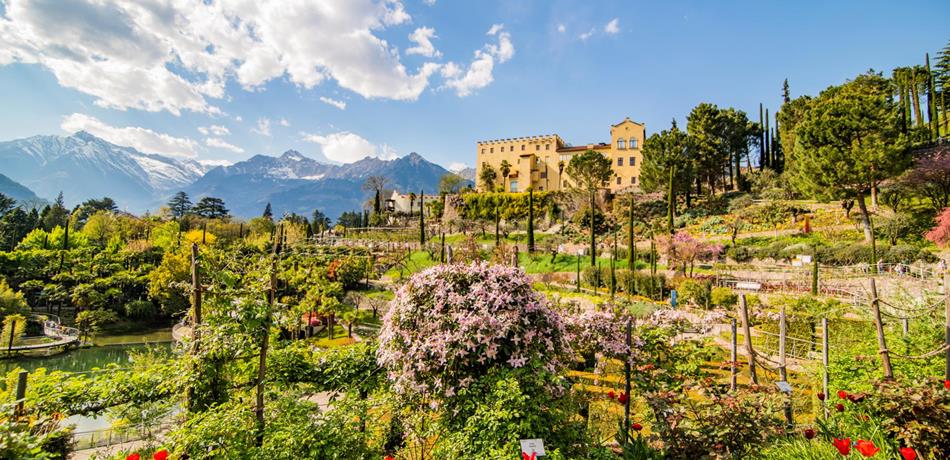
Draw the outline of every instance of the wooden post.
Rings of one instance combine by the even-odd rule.
[[[15,320],[11,320],[10,327],[10,334],[8,346],[8,354],[12,354],[12,349],[14,341],[15,334],[17,321],[14,319]]]
[[[581,287],[580,286],[580,255],[579,253],[576,257],[576,292],[580,292]]]
[[[822,353],[823,375],[823,382],[822,380],[823,388],[822,390],[826,400],[829,396],[829,324],[827,318],[822,318],[822,326],[823,330],[822,335]],[[827,408],[825,401],[821,401],[824,410],[824,414],[827,418]]]
[[[870,281],[871,299],[871,305],[875,323],[879,349],[885,380],[893,380],[893,372],[889,357],[889,353],[887,348],[881,316],[878,296],[875,279],[871,277]]]
[[[440,264],[445,264],[446,253],[445,252],[445,235],[444,230],[442,233],[441,231],[440,252]]]
[[[26,393],[28,371],[19,371],[15,393],[16,402],[14,418],[18,421],[24,414],[24,401]]]
[[[739,312],[744,334],[744,340],[745,346],[748,356],[749,370],[750,380],[752,384],[758,384],[755,362],[755,353],[753,348],[747,306],[745,294],[741,294],[739,298]]]
[[[260,346],[260,350],[258,372],[256,384],[256,399],[255,414],[257,431],[256,436],[257,445],[261,446],[263,443],[265,423],[264,418],[264,381],[266,373],[266,363],[269,341],[269,329],[275,303],[277,279],[277,261],[280,254],[281,245],[279,244],[280,238],[275,240],[272,250],[272,255],[269,284],[268,297],[268,311],[264,323]],[[284,235],[282,225],[280,228],[280,236]],[[331,334],[332,332],[332,322],[330,322]]]
[[[785,308],[783,305],[780,310],[779,327],[779,367],[780,381],[787,382],[786,344],[787,328],[787,321]]]
[[[815,296],[818,295],[819,289],[819,265],[816,251],[813,257],[814,258],[813,263],[812,277],[811,294]]]
[[[632,341],[631,337],[632,327],[632,319],[628,319],[626,326],[626,338],[627,354],[624,365],[625,373],[625,390],[626,400],[624,403],[624,427],[623,446],[626,447],[628,436],[629,438],[630,424],[631,388],[631,373],[630,356],[632,353]]]
[[[731,361],[730,365],[731,369],[730,391],[735,391],[737,384],[737,376],[738,372],[737,363],[738,358],[737,353],[737,322],[735,318],[731,318]]]
[[[945,352],[945,380],[950,380],[950,274],[945,272],[944,276],[945,312],[945,346],[948,348]]]

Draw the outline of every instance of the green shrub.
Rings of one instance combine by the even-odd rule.
[[[711,283],[707,281],[688,279],[682,281],[679,285],[677,290],[679,294],[680,298],[683,303],[688,303],[705,308],[709,307],[710,303],[711,287]]]
[[[738,295],[731,289],[727,287],[716,287],[711,290],[710,297],[710,301],[713,306],[728,308],[735,306],[738,300]]]
[[[608,285],[610,281],[610,273],[609,268],[603,267],[588,266],[587,266],[582,269],[582,282],[592,287],[604,287]]]
[[[640,295],[652,298],[657,298],[663,295],[666,279],[664,274],[658,272],[654,277],[647,271],[631,271],[626,269],[616,270],[617,283],[618,289],[623,292]]]
[[[725,252],[725,256],[730,259],[738,263],[743,263],[752,260],[755,254],[754,250],[752,248],[745,246],[738,245],[734,246],[730,246]]]

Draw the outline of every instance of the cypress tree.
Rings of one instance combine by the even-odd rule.
[[[759,106],[759,129],[763,130],[759,137],[759,170],[767,166],[768,160],[765,155],[765,119],[762,114],[762,104],[760,101]]]
[[[765,144],[765,151],[766,165],[771,168],[773,167],[771,147],[770,141],[771,142],[769,123],[769,112],[767,108],[765,110],[765,126],[764,128],[765,132],[764,136]]]
[[[783,87],[783,103],[788,103],[791,101],[789,87],[788,79],[787,78],[784,80]]]
[[[534,210],[533,189],[529,189],[529,207],[528,212],[527,235],[527,249],[529,254],[533,254],[535,250],[534,227]]]
[[[931,128],[931,138],[935,139],[939,137],[939,117],[937,112],[935,87],[934,82],[934,76],[931,70],[930,64],[929,53],[926,53],[925,56],[928,84],[927,98],[928,112]]]
[[[424,190],[421,190],[419,198],[420,206],[420,217],[419,221],[420,239],[420,247],[425,244],[426,240],[425,226],[424,215],[424,206],[423,208],[424,200]]]
[[[668,221],[669,233],[672,235],[674,232],[674,211],[675,203],[674,180],[675,166],[670,168],[669,180],[668,189]]]
[[[634,207],[635,203],[633,194],[631,192],[630,198],[628,230],[628,241],[629,245],[628,258],[628,267],[632,272],[636,267],[636,239],[634,221]]]

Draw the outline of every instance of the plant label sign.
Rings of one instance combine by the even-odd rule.
[[[544,447],[542,439],[524,439],[520,440],[521,450],[523,454],[542,456],[546,455],[545,454]]]

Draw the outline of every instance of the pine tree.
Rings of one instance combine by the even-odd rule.
[[[168,204],[172,216],[179,219],[187,214],[192,208],[192,203],[190,200],[188,195],[183,191],[179,191],[169,200]],[[62,195],[60,192],[60,198]]]
[[[783,103],[788,103],[791,101],[789,87],[788,79],[787,78],[784,80],[783,87]]]
[[[271,221],[273,220],[273,216],[272,207],[270,202],[269,201],[266,205],[262,214],[262,217],[266,219]]]
[[[768,166],[767,163],[766,149],[764,115],[763,109],[763,105],[764,104],[760,103],[759,108],[759,129],[761,130],[759,143],[760,147],[759,166],[760,170]]]

